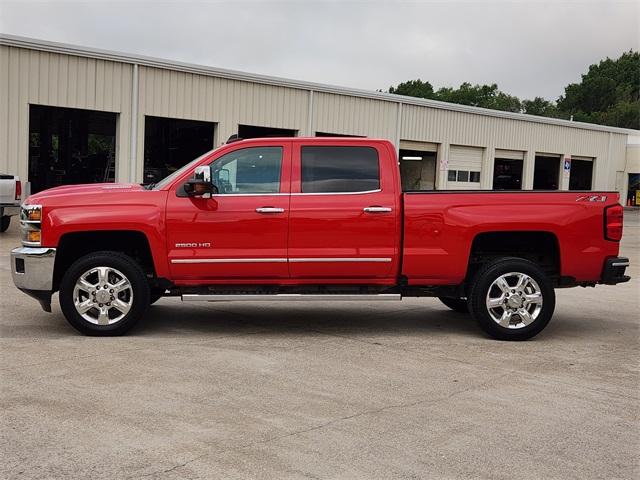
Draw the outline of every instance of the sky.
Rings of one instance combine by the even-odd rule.
[[[66,1],[0,0],[0,32],[54,41],[255,73],[371,90],[386,89],[403,81],[420,78],[437,87],[457,86],[463,82],[498,84],[501,90],[524,99],[539,96],[554,100],[562,94],[566,85],[578,81],[589,65],[607,57],[615,58],[625,51],[640,49],[640,1],[517,1],[421,1],[365,0],[213,1]]]

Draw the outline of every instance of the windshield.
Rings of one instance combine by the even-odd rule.
[[[173,182],[176,178],[180,176],[186,171],[191,168],[195,165],[206,156],[207,156],[212,152],[209,151],[198,157],[172,173],[157,183],[150,186],[150,189],[159,190],[167,186]]]

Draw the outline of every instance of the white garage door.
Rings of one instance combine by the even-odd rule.
[[[450,146],[447,177],[447,189],[480,189],[480,175],[482,163],[483,149],[477,147],[455,146]]]

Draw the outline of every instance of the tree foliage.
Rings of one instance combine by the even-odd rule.
[[[444,87],[435,90],[431,83],[420,79],[407,81],[388,89],[389,93],[512,112],[518,112],[548,117],[562,118],[634,129],[640,129],[640,53],[629,51],[617,59],[606,59],[589,67],[588,72],[582,75],[581,82],[568,85],[565,89],[565,93],[555,102],[539,97],[529,100],[521,100],[517,97],[500,91],[497,84],[485,85],[473,85],[467,82],[461,84],[458,88]]]

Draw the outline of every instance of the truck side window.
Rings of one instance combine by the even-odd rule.
[[[301,154],[301,188],[303,193],[327,193],[360,192],[380,189],[380,169],[377,149],[370,147],[348,146],[303,146]]]
[[[282,158],[282,147],[251,147],[230,152],[211,163],[211,178],[221,194],[276,193],[280,192],[280,181]]]

